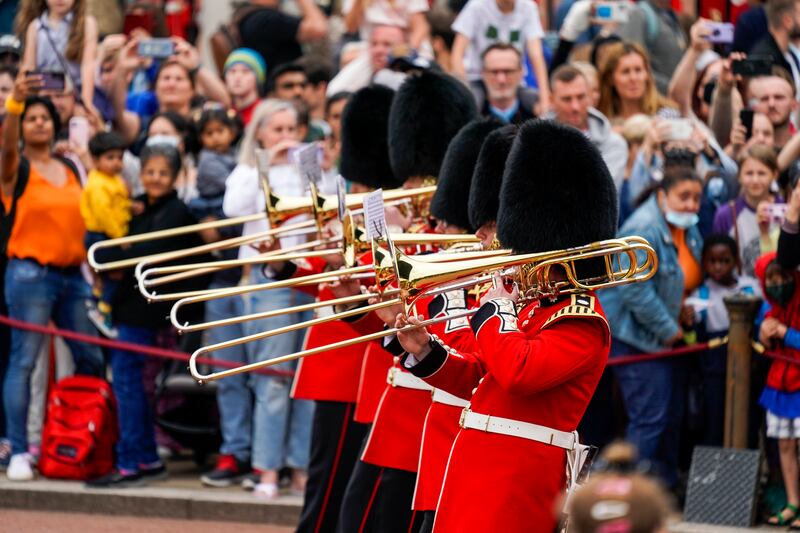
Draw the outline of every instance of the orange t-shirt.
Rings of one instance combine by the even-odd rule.
[[[678,228],[670,227],[671,234],[674,242],[677,248],[679,264],[684,275],[684,295],[690,294],[693,291],[703,282],[702,268],[692,253],[687,244],[685,238],[685,230]]]
[[[50,265],[58,267],[79,266],[86,256],[84,240],[86,230],[80,211],[81,186],[72,171],[66,167],[66,183],[60,187],[52,184],[31,165],[28,183],[17,202],[16,213],[7,248],[8,258],[33,259],[43,265]],[[10,208],[12,199],[3,195],[2,200],[6,213]]]

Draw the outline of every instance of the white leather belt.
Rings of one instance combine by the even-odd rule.
[[[418,390],[431,391],[432,387],[419,378],[396,367],[389,368],[387,379],[387,382],[393,387],[405,388]]]
[[[565,432],[538,425],[505,418],[481,414],[472,411],[466,407],[461,415],[460,428],[481,430],[486,432],[514,436],[536,441],[568,450],[573,450],[578,443],[578,437],[577,432]]]
[[[469,405],[469,401],[456,396],[445,391],[441,389],[434,388],[432,398],[434,402],[452,406],[465,408]]]

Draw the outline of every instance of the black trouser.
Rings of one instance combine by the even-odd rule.
[[[359,460],[354,470],[345,494],[338,529],[338,533],[409,533],[418,532],[422,522],[422,514],[411,509],[416,480],[416,473],[395,469],[378,467]]]
[[[421,525],[419,533],[432,533],[435,519],[435,511],[423,511],[423,521]]]
[[[313,421],[307,483],[303,507],[297,530],[298,533],[316,533],[335,532],[345,490],[359,456],[361,446],[367,432],[368,426],[354,421],[355,404],[329,401],[316,401]]]

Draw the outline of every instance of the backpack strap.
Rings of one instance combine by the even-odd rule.
[[[15,219],[18,199],[22,196],[29,180],[30,168],[30,164],[26,157],[20,155],[17,170],[17,177],[13,191],[11,203],[8,212],[3,213],[2,219],[0,222],[0,255],[6,256],[7,247]]]

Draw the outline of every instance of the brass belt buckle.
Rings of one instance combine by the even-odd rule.
[[[387,377],[387,382],[390,386],[395,387],[395,382],[394,384],[395,378],[395,368],[390,368]]]
[[[459,425],[460,428],[465,429],[465,420],[466,416],[469,411],[469,407],[465,407],[462,411],[460,416]]]

